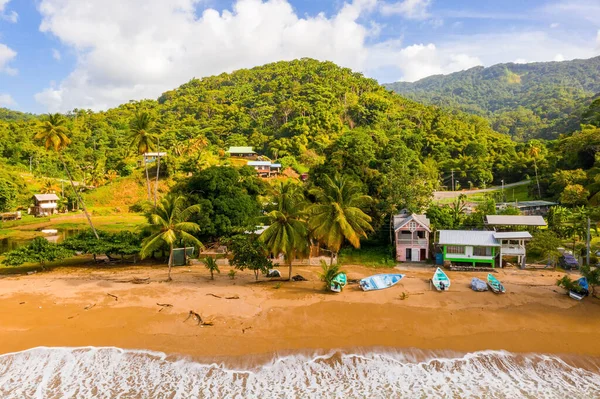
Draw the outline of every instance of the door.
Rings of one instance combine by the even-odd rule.
[[[425,261],[427,257],[426,254],[426,249],[422,248],[421,250],[420,248],[420,259],[421,261]]]
[[[411,256],[412,250],[411,248],[406,248],[406,258],[405,256],[406,261],[410,261],[411,260]]]
[[[419,249],[414,249],[410,252],[412,252],[412,256],[411,260],[414,262],[420,262]]]

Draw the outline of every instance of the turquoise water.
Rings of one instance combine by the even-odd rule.
[[[466,354],[430,353],[419,351],[398,352],[381,350],[276,356],[260,360],[252,359],[229,361],[195,361],[188,358],[172,356],[157,352],[88,347],[80,348],[40,348],[0,356],[0,397],[5,398],[296,398],[594,398],[600,397],[600,374],[596,360],[588,358],[564,358],[538,354],[520,355],[497,351],[489,351]]]

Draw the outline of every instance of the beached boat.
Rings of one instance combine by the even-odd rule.
[[[56,229],[43,229],[40,231],[44,234],[54,235],[58,233],[58,230]]]
[[[577,283],[580,288],[577,292],[573,290],[569,291],[569,296],[574,299],[581,301],[584,297],[588,295],[589,291],[589,287],[587,279],[585,277],[581,277],[581,278],[577,280]]]
[[[432,283],[438,291],[445,291],[449,289],[451,284],[450,280],[448,277],[441,268],[438,267],[435,272],[432,279]]]
[[[490,273],[487,277],[487,282],[489,286],[494,293],[505,293],[506,291],[502,283],[497,279]]]
[[[388,288],[394,285],[400,281],[404,276],[403,274],[377,274],[360,280],[359,284],[364,291],[374,290],[378,290]]]
[[[336,292],[341,292],[343,288],[347,283],[347,277],[345,273],[338,273],[331,282],[330,287],[331,291]]]

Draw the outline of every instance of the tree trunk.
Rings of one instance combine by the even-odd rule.
[[[148,201],[151,201],[151,192],[149,176],[148,167],[146,160],[146,158],[144,155],[144,161],[145,171],[147,183],[147,189]]]
[[[170,250],[168,264],[168,276],[167,281],[172,281],[171,275],[171,271],[173,263],[173,245],[171,242],[170,246]]]
[[[157,142],[157,155],[158,153],[157,162],[157,167],[155,184],[154,191],[154,205],[156,209],[157,203],[157,192],[159,179],[160,167],[160,158],[161,160],[160,153],[160,143],[158,139]]]
[[[541,199],[541,192],[538,175],[537,163],[536,162],[534,158],[534,164],[536,176],[536,180],[538,191],[538,199]]]
[[[67,166],[62,157],[60,155],[60,159],[62,163],[69,178],[72,187],[74,191],[78,201],[80,203],[89,224],[94,234],[97,239],[100,239],[98,234],[93,224],[90,216],[87,210],[86,206],[75,187],[70,171]]]
[[[288,281],[291,281],[292,277],[292,267],[293,257],[291,257],[289,261],[289,270]]]

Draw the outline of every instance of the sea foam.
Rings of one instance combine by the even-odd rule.
[[[585,368],[578,367],[555,356],[531,354],[520,355],[499,351],[488,351],[459,355],[426,355],[422,352],[362,351],[355,353],[336,352],[312,355],[302,354],[275,356],[262,364],[240,367],[211,362],[203,363],[155,352],[123,349],[108,347],[56,348],[41,347],[0,356],[0,398],[262,398],[454,398],[587,398],[600,397],[600,373],[596,365],[588,361]]]

